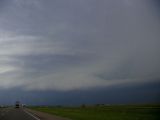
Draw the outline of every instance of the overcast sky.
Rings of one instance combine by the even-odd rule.
[[[160,17],[159,0],[0,0],[0,90],[19,89],[26,91],[41,91],[54,90],[61,91],[80,90],[101,87],[119,86],[129,84],[140,84],[160,81]]]

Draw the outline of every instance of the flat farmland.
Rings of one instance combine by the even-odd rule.
[[[160,120],[160,105],[106,105],[100,106],[102,105],[92,106],[88,106],[84,105],[86,106],[76,107],[31,107],[31,109],[56,115],[72,119],[73,120]]]

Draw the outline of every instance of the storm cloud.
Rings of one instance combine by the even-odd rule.
[[[160,80],[160,33],[159,35],[160,27],[159,5],[156,0],[99,0],[29,0],[1,0],[0,3],[0,88],[3,89],[20,88],[24,90],[69,90],[111,86],[116,85],[135,84],[151,82],[156,82]]]

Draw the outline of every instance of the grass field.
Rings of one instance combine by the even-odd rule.
[[[84,107],[86,106],[80,107],[32,107],[32,109],[40,111],[45,112],[56,115],[65,117],[70,118],[73,120],[160,120],[160,105],[113,105],[111,106],[90,106]]]

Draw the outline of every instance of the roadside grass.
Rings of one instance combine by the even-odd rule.
[[[91,106],[73,107],[31,107],[31,109],[37,110],[39,111],[48,113],[64,117],[69,118],[73,120],[160,120],[160,105],[112,105],[110,106]]]

